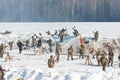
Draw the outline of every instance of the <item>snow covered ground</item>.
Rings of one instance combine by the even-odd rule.
[[[93,65],[85,65],[86,58],[84,59],[79,59],[78,56],[74,56],[74,60],[71,60],[67,61],[67,55],[62,55],[61,54],[59,63],[56,64],[54,69],[49,69],[47,65],[47,61],[50,56],[51,55],[55,55],[55,50],[52,51],[54,52],[45,53],[38,56],[34,54],[33,49],[27,50],[23,50],[22,54],[20,54],[18,53],[18,49],[15,44],[14,47],[12,51],[10,51],[8,47],[6,50],[6,51],[10,52],[10,54],[13,58],[13,62],[5,62],[4,63],[6,54],[4,54],[3,58],[0,58],[0,64],[1,64],[3,68],[7,70],[7,72],[5,72],[5,76],[4,76],[6,80],[16,80],[21,77],[22,78],[25,80],[120,80],[120,69],[118,66],[118,53],[116,50],[114,60],[114,65],[106,68],[106,72],[102,70],[102,66],[97,66],[97,60],[95,59],[91,59]],[[46,36],[46,34],[45,32],[49,30],[53,33],[55,29],[58,29],[67,28],[68,34],[70,34],[70,36],[73,36],[72,31],[73,33],[72,27],[75,26],[83,36],[93,36],[93,32],[92,31],[98,30],[100,33],[100,38],[99,40],[103,38],[103,37],[108,38],[115,38],[120,37],[120,31],[119,33],[120,27],[120,23],[0,23],[0,32],[4,32],[5,30],[12,31],[12,34],[4,35],[0,35],[0,42],[4,42],[7,46],[7,42],[11,40],[14,40],[15,42],[19,39],[24,39],[29,38],[35,33],[39,34],[38,33],[40,32],[44,35],[42,36]],[[66,38],[66,39],[62,44],[64,47],[65,51],[70,44],[72,44],[76,46],[76,43],[78,46],[78,39],[76,38]],[[49,72],[51,72],[51,77],[49,73]],[[52,38],[55,40],[59,40]]]

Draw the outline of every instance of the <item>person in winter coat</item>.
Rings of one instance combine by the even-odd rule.
[[[73,58],[73,46],[71,45],[68,49],[68,55],[67,59],[68,61],[70,56],[71,56],[71,60],[75,60]]]
[[[50,52],[52,52],[52,47],[53,43],[52,39],[50,39],[47,41],[49,46]]]
[[[118,57],[119,63],[119,68],[120,66],[120,53]]]
[[[56,44],[56,53],[55,51],[56,55],[56,62],[59,62],[60,54],[61,50],[61,46],[58,41]]]
[[[14,41],[10,41],[9,43],[8,41],[8,44],[10,48],[10,50],[12,50]]]
[[[41,47],[42,43],[42,40],[40,38],[38,41],[38,45],[36,46]]]
[[[3,42],[0,46],[0,57],[3,57],[4,51],[4,46]]]
[[[81,44],[81,46],[79,52],[80,53],[79,58],[79,60],[82,55],[82,60],[84,58],[85,48],[85,46]]]
[[[22,46],[23,46],[22,42],[19,40],[18,39],[17,45],[19,49],[19,53],[21,54],[22,50]]]
[[[29,46],[30,42],[28,38],[25,42],[26,44],[26,49],[29,49]]]
[[[75,26],[72,28],[74,32],[73,33],[75,37],[79,36],[79,33]]]
[[[36,42],[38,37],[35,33],[32,37],[32,47],[35,47],[36,46]]]
[[[48,67],[50,68],[54,68],[55,64],[55,61],[53,56],[52,54],[48,60]]]
[[[113,61],[114,55],[113,50],[111,49],[108,54],[108,59],[109,63],[108,61],[108,67],[111,62],[111,67],[113,65]]]
[[[102,51],[101,50],[98,50],[96,54],[96,57],[98,64],[99,67],[101,63]]]
[[[97,31],[95,31],[94,34],[95,41],[97,41],[99,36],[99,32]]]
[[[106,56],[104,54],[102,58],[101,56],[101,60],[102,66],[103,71],[105,71],[108,63],[108,60]]]

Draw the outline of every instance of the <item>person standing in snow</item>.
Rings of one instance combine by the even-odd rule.
[[[79,58],[79,60],[82,55],[82,60],[84,58],[85,48],[85,46],[81,44],[81,46],[79,52],[80,53]]]
[[[50,39],[47,41],[49,46],[50,52],[52,52],[52,43],[53,43],[52,39]]]
[[[30,42],[28,38],[25,42],[26,44],[26,49],[29,49],[29,46]]]
[[[12,50],[14,41],[10,41],[9,43],[8,41],[8,44],[10,48],[10,50]]]
[[[48,60],[48,67],[50,68],[54,68],[55,64],[55,61],[53,56],[52,54]]]
[[[3,42],[0,46],[0,57],[3,57],[4,51],[4,46]]]
[[[67,59],[68,61],[70,56],[71,56],[71,60],[75,60],[73,58],[73,46],[71,45],[68,49],[68,55]]]
[[[119,68],[120,66],[120,53],[118,57],[119,63]]]
[[[72,28],[74,32],[73,33],[75,37],[79,36],[79,33],[75,26]]]
[[[99,36],[99,32],[97,31],[93,32],[94,34],[95,41],[97,41]]]
[[[108,59],[109,63],[108,61],[108,67],[111,62],[111,67],[113,64],[113,60],[114,56],[113,49],[111,49],[108,54]]]
[[[106,68],[108,61],[107,57],[104,55],[102,56],[104,57],[101,57],[102,68],[104,72],[106,69]]]
[[[61,48],[61,46],[58,41],[56,44],[56,53],[55,51],[56,55],[55,54],[56,58],[56,61],[59,62],[60,54]]]
[[[42,42],[41,38],[39,38],[37,46],[40,47],[41,47],[42,43]]]
[[[37,36],[35,33],[32,37],[32,47],[35,47],[36,46],[36,42],[38,41],[36,41],[38,37]]]
[[[96,54],[96,58],[98,63],[98,66],[100,66],[100,64],[101,60],[100,62],[102,55],[101,57],[102,53],[102,52],[99,48]]]
[[[18,39],[17,45],[19,49],[19,53],[21,54],[22,50],[22,46],[23,46],[22,42],[19,40]]]

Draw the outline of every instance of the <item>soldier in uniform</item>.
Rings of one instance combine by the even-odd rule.
[[[48,42],[50,50],[51,53],[52,51],[52,39],[49,39]]]
[[[28,38],[25,43],[26,43],[26,49],[30,48],[29,47],[30,42]]]
[[[97,30],[95,33],[94,31],[94,37],[96,42],[98,40],[99,32]]]
[[[56,61],[59,62],[60,54],[61,48],[61,46],[58,41],[56,44],[56,58],[57,56]]]
[[[111,49],[108,54],[108,59],[109,63],[108,61],[108,67],[111,62],[111,67],[113,65],[113,61],[114,55],[113,50]]]
[[[81,46],[79,52],[80,53],[79,58],[79,60],[82,55],[82,60],[84,58],[85,48],[85,46],[81,44]]]
[[[37,46],[40,47],[42,46],[42,38],[39,38]]]
[[[4,47],[3,42],[0,46],[0,57],[3,57],[4,51]]]
[[[19,53],[21,54],[22,50],[22,46],[23,46],[22,42],[19,40],[18,39],[17,45],[19,49]]]
[[[32,37],[32,47],[34,47],[34,49],[37,44],[37,39],[38,37],[35,33]]]
[[[68,49],[68,55],[67,59],[68,61],[70,56],[71,56],[71,60],[75,60],[73,58],[73,46],[71,45]]]
[[[13,43],[15,42],[11,41],[9,42],[8,43],[8,44],[10,48],[11,51],[13,47]]]
[[[118,57],[119,63],[119,68],[120,66],[120,53]]]
[[[55,61],[53,56],[52,54],[48,60],[48,67],[50,68],[54,68],[55,64]]]
[[[72,28],[74,32],[73,33],[76,38],[79,34],[79,33],[75,26]]]
[[[108,61],[107,57],[104,55],[102,56],[104,57],[101,57],[102,68],[104,72],[106,69],[106,68]]]
[[[45,32],[49,35],[51,34],[50,31]]]
[[[98,51],[96,54],[96,58],[98,62],[98,66],[99,66],[101,61],[100,62],[102,52],[103,51],[99,50]]]

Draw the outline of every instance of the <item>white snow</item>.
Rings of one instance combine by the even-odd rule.
[[[7,72],[5,72],[5,76],[4,76],[6,80],[17,80],[18,78],[22,78],[25,80],[120,80],[120,69],[118,66],[118,52],[115,53],[114,61],[114,65],[106,68],[106,72],[102,70],[102,66],[97,66],[97,60],[95,59],[91,59],[93,65],[85,65],[86,58],[84,59],[79,59],[78,56],[73,56],[75,60],[71,60],[67,61],[67,55],[60,55],[60,59],[59,63],[56,63],[54,69],[49,69],[47,65],[47,61],[50,56],[51,55],[55,55],[55,43],[53,48],[54,48],[53,52],[50,53],[50,52],[39,55],[40,56],[35,55],[32,48],[29,50],[23,50],[21,55],[20,53],[19,55],[18,49],[15,42],[12,52],[8,49],[10,48],[6,48],[6,51],[10,52],[11,57],[12,55],[13,61],[7,62],[5,62],[4,63],[6,54],[4,54],[3,58],[0,58],[0,63],[5,70],[7,70]],[[99,40],[100,42],[103,37],[108,38],[119,38],[120,36],[120,23],[0,23],[0,32],[4,32],[5,30],[12,31],[12,34],[2,35],[0,33],[0,42],[5,44],[8,45],[7,42],[12,41],[12,40],[16,42],[19,39],[25,40],[26,39],[31,39],[31,37],[34,33],[38,34],[40,31],[42,34],[44,39],[52,38],[53,42],[58,41],[58,38],[53,38],[50,36],[46,36],[46,34],[45,32],[49,30],[52,33],[54,33],[54,30],[59,29],[65,28],[69,29],[67,31],[70,36],[73,36],[72,31],[73,33],[72,27],[75,26],[83,36],[93,36],[93,31],[97,29],[100,33],[100,38]],[[75,37],[77,38],[66,38],[63,43],[61,43],[64,53],[67,54],[67,50],[70,45],[73,45],[74,49],[76,49],[76,51],[80,44],[79,39],[79,37]],[[98,47],[98,45],[101,43],[96,43],[95,46]],[[45,47],[46,45],[47,44],[42,45]],[[120,43],[117,44],[120,45]]]

